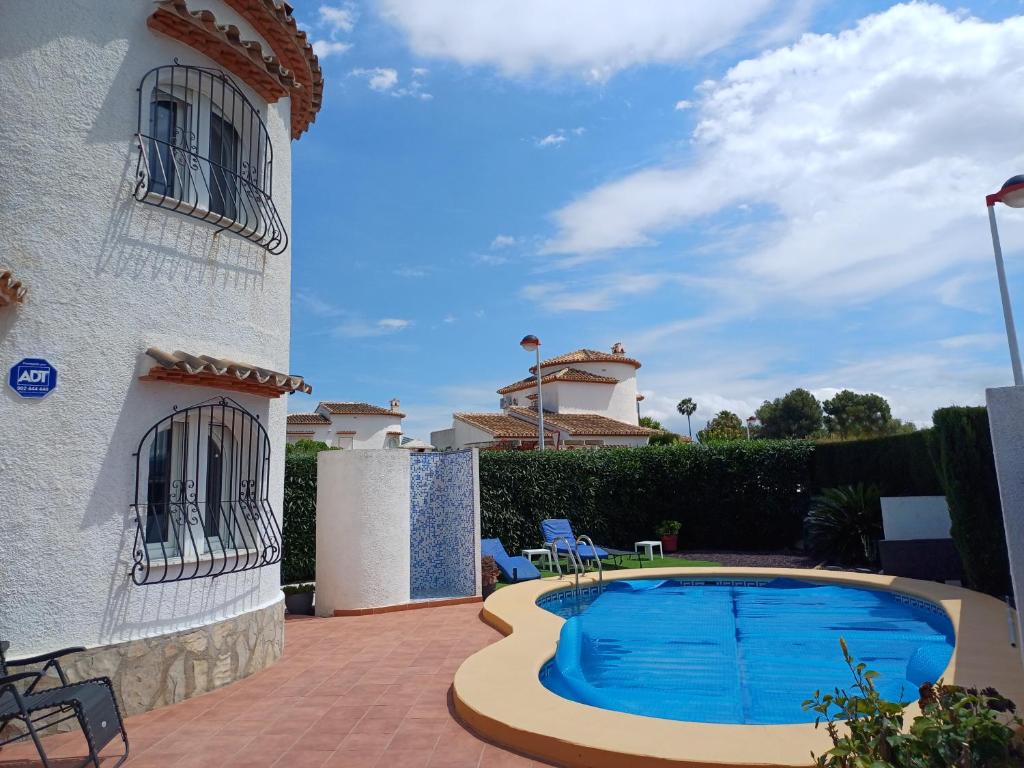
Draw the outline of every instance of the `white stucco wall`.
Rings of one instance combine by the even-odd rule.
[[[380,449],[385,447],[385,441],[389,432],[402,432],[401,418],[397,416],[377,415],[345,415],[323,413],[333,420],[330,425],[292,425],[289,429],[288,442],[295,442],[300,439],[310,439],[322,441],[333,447],[365,449]],[[339,432],[354,432],[355,434],[338,435]],[[343,442],[339,442],[339,438],[344,438]]]
[[[1018,645],[1024,658],[1024,642],[1020,641],[1024,627],[1024,486],[1021,481],[1024,477],[1024,386],[986,389],[986,401],[1001,502],[1012,583],[1016,601],[1018,620]]]
[[[7,0],[0,29],[0,261],[30,288],[24,307],[0,311],[0,362],[3,374],[22,357],[45,357],[59,369],[60,388],[41,402],[20,399],[5,384],[0,399],[0,496],[4,501],[0,545],[0,636],[11,641],[14,656],[78,644],[107,644],[208,623],[279,601],[279,567],[161,586],[134,586],[128,578],[135,524],[129,511],[135,481],[133,454],[143,433],[175,405],[186,406],[223,393],[217,390],[138,381],[137,362],[148,345],[234,359],[288,371],[290,251],[275,256],[229,233],[214,237],[215,227],[133,200],[139,82],[149,68],[174,62],[217,66],[198,53],[145,27],[154,4],[135,0]],[[286,98],[263,112],[274,150],[273,199],[288,229],[291,221],[289,102]],[[260,416],[272,438],[271,504],[281,516],[286,401],[240,395],[234,399]],[[237,23],[246,39],[258,36],[219,0],[203,0],[221,22]],[[241,83],[255,105],[263,103]]]
[[[454,427],[446,429],[431,432],[430,437],[431,444],[439,451],[452,450],[455,446],[455,434]]]
[[[395,605],[410,602],[410,453],[402,450],[363,450],[359,451],[322,451],[318,455],[317,510],[317,592],[316,603],[318,616],[333,616],[335,610],[354,610]]]
[[[454,448],[458,449],[489,444],[496,439],[490,433],[459,419],[453,419],[454,441]]]

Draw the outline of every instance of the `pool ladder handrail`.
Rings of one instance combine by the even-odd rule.
[[[577,538],[576,545],[576,554],[582,565],[582,557],[578,551],[578,546],[582,543],[588,544],[590,547],[597,565],[599,577],[599,592],[603,591],[603,569],[600,557],[597,556],[596,547],[590,537],[586,535],[581,535]]]
[[[552,539],[551,545],[554,552],[556,565],[560,578],[562,574],[560,565],[558,559],[558,554],[557,545],[559,541],[564,541],[567,546],[567,558],[572,565],[576,580],[576,590],[578,593],[579,583],[579,570],[577,566],[577,555],[574,545],[568,537],[563,536],[559,536]],[[582,562],[579,566],[582,567]]]

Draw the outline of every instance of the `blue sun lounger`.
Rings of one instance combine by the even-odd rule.
[[[516,583],[540,578],[541,574],[528,558],[521,556],[509,556],[499,539],[482,539],[481,544],[481,555],[493,557],[505,582],[510,583]]]
[[[568,555],[570,549],[563,538],[571,544],[571,551],[577,554],[582,560],[592,560],[596,558],[604,559],[610,556],[608,551],[595,545],[593,548],[586,544],[576,544],[577,538],[573,532],[568,519],[546,519],[541,524],[545,545],[559,556]],[[555,539],[560,539],[554,547]]]

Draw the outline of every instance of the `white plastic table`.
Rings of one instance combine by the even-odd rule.
[[[546,548],[536,548],[532,549],[528,548],[522,550],[521,554],[525,557],[532,563],[534,556],[544,556],[547,560],[547,570],[555,570],[554,564],[552,560],[551,551]]]
[[[654,558],[653,551],[656,546],[659,552],[659,557],[664,557],[662,542],[659,540],[647,540],[643,541],[639,541],[634,543],[634,551],[638,553],[642,547],[650,560],[653,561]]]

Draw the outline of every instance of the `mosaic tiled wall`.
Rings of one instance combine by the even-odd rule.
[[[410,532],[410,595],[412,599],[444,598],[472,596],[476,591],[478,513],[473,451],[410,454],[411,509]]]

